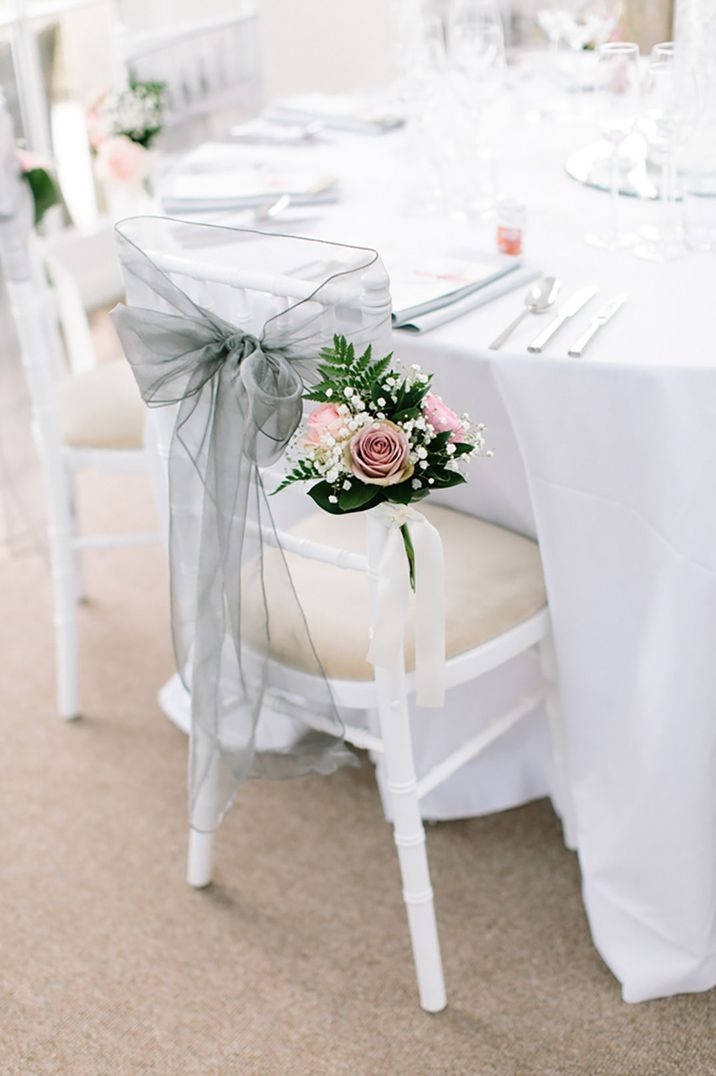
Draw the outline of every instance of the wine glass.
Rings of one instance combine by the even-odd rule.
[[[677,64],[673,43],[663,43],[653,48],[642,86],[642,106],[639,125],[653,156],[660,160],[661,168],[660,200],[662,221],[659,226],[646,232],[644,241],[636,249],[637,256],[654,261],[668,261],[684,256],[687,252],[682,228],[676,217],[676,176],[675,163],[677,150],[687,139],[694,119],[695,103],[695,85],[688,71]]]
[[[496,88],[505,65],[504,31],[499,6],[492,0],[454,0],[448,20],[447,34],[449,62],[455,72],[476,89],[480,97]]]
[[[614,31],[622,10],[622,0],[550,0],[538,8],[536,15],[537,22],[550,41],[553,69],[555,80],[561,88],[572,92],[591,89],[591,80],[585,73],[581,59],[586,55],[584,51],[588,46],[593,49],[606,42]],[[556,109],[564,121],[580,117],[575,97],[570,106],[564,97]],[[564,41],[570,50],[564,55],[560,65],[560,45]]]
[[[614,249],[630,245],[636,240],[636,236],[619,231],[619,146],[634,128],[638,116],[640,91],[639,50],[637,43],[611,42],[599,46],[595,86],[596,109],[601,134],[611,145],[610,160],[611,224],[604,234],[590,233],[584,238],[592,245]]]
[[[453,90],[466,126],[467,138],[463,139],[463,155],[467,152],[468,160],[462,162],[463,179],[454,173],[452,177],[456,207],[461,203],[481,212],[490,208],[494,197],[494,148],[492,134],[494,112],[487,109],[499,94],[505,69],[505,49],[503,25],[499,7],[495,0],[453,0],[447,23],[448,61],[452,77]]]

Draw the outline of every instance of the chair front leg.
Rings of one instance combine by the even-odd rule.
[[[420,813],[402,659],[393,670],[376,668],[375,674],[378,697],[378,710],[384,749],[385,768],[394,821],[394,839],[397,847],[421,1004],[426,1011],[435,1012],[442,1010],[447,1002],[433,897],[425,841],[425,834]]]
[[[59,714],[64,720],[75,720],[79,715],[78,682],[78,633],[76,555],[73,546],[74,530],[68,488],[69,479],[65,480],[64,474],[58,474],[56,486],[52,490],[51,475],[48,479],[49,495],[49,538],[53,592],[56,659],[57,703]]]

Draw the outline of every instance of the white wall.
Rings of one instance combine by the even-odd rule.
[[[376,88],[387,84],[394,78],[393,53],[390,26],[390,0],[261,0],[260,11],[263,61],[266,98],[303,90],[346,91]]]

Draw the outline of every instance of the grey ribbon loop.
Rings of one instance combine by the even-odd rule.
[[[264,552],[265,534],[277,534],[259,468],[280,458],[302,417],[304,385],[317,381],[318,354],[327,337],[313,301],[326,284],[340,274],[342,286],[360,287],[361,274],[378,260],[375,252],[290,237],[261,235],[261,243],[276,244],[276,257],[306,258],[307,245],[315,261],[343,257],[349,268],[327,276],[310,296],[267,320],[259,336],[243,330],[191,299],[152,260],[146,249],[175,251],[184,229],[192,233],[186,249],[196,252],[196,231],[203,228],[209,246],[217,228],[158,218],[137,218],[117,224],[117,241],[130,299],[139,292],[144,303],[149,288],[158,309],[133,304],[117,306],[112,317],[142,395],[149,407],[177,407],[169,454],[172,633],[178,671],[191,691],[192,741],[190,760],[191,822],[198,829],[216,828],[242,780],[250,775],[281,777],[311,772],[327,773],[356,760],[343,743],[343,727],[310,637],[307,621],[281,549]],[[313,677],[312,699],[302,707],[307,716],[321,715],[321,732],[299,719],[301,700],[294,698],[290,708],[290,736],[276,748],[256,749],[257,728],[267,689],[273,699],[272,617],[279,615],[283,636],[289,628],[302,669]],[[270,605],[264,580],[269,569],[279,579],[280,609]],[[368,334],[359,324],[350,336],[359,347]],[[261,234],[223,228],[236,234],[237,243]]]

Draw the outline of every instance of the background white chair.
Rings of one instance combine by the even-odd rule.
[[[407,671],[402,656],[391,669],[372,668],[365,661],[386,528],[369,514],[338,517],[315,511],[283,530],[279,521],[278,537],[334,697],[342,713],[353,712],[357,720],[346,722],[346,741],[384,759],[421,1003],[426,1010],[439,1011],[447,1003],[419,800],[546,699],[551,719],[559,804],[567,843],[574,847],[574,822],[565,771],[565,744],[559,720],[549,635],[550,627],[538,548],[531,540],[446,507],[420,506],[441,532],[445,548],[447,604],[447,686],[460,684],[491,671],[531,647],[539,647],[544,667],[544,681],[530,697],[516,699],[513,707],[417,779],[413,759],[407,696],[414,688],[415,675],[410,651]],[[303,280],[216,265],[152,250],[151,259],[193,298],[206,306],[210,294],[213,309],[245,327],[254,303],[265,309],[268,294],[284,309],[312,287]],[[296,634],[282,622],[282,595],[286,580],[281,553],[268,551],[263,565],[271,626],[269,682],[290,694],[319,702],[324,696],[324,682],[305,670],[316,666],[296,649]],[[212,880],[213,823],[217,813],[216,786],[206,780],[194,809],[189,841],[188,882],[202,888]],[[379,355],[390,351],[390,286],[384,271],[372,269],[365,274],[356,310],[364,326],[376,326],[372,342]],[[167,459],[175,409],[165,407],[156,413],[160,456]],[[327,339],[338,330],[347,312],[331,304],[330,287],[322,298]],[[251,606],[241,610],[250,642]],[[267,529],[261,536],[267,545],[276,545],[275,534]],[[289,517],[296,509],[286,501]],[[303,506],[313,504],[301,493]],[[355,324],[356,309],[347,313]]]
[[[32,234],[29,190],[20,177],[16,159],[12,120],[0,100],[0,251],[30,394],[34,431],[45,478],[54,599],[57,666],[57,704],[60,715],[68,720],[79,716],[77,603],[82,596],[80,555],[86,549],[157,541],[158,533],[84,535],[78,534],[74,477],[84,468],[116,472],[144,471],[148,464],[143,445],[144,406],[125,362],[120,358],[95,365],[91,336],[81,295],[63,258],[67,251],[59,241],[45,256],[37,237]],[[65,371],[65,351],[58,328],[61,322],[70,360]],[[49,277],[56,283],[55,296],[49,284]]]
[[[258,112],[261,95],[260,56],[257,15],[253,5],[238,5],[231,15],[181,22],[155,29],[137,31],[118,20],[113,31],[119,84],[126,84],[131,77],[144,81],[159,81],[165,83],[165,128],[162,135],[162,146],[171,150],[185,147],[212,136],[224,136],[227,126]]]

